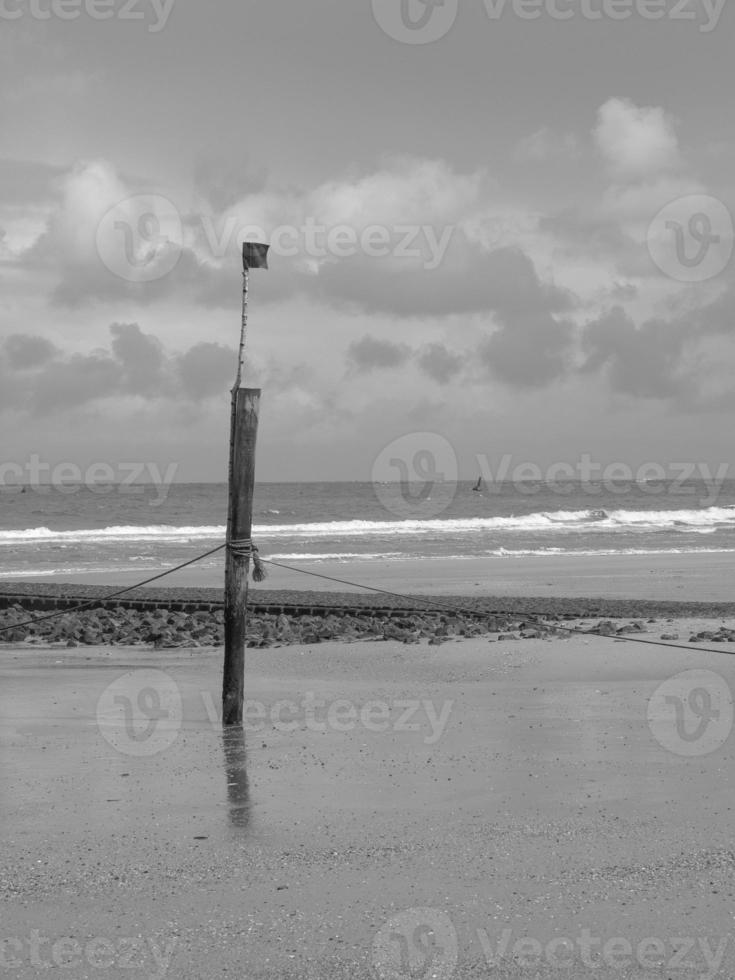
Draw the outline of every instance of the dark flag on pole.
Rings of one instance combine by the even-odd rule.
[[[243,242],[243,265],[245,270],[256,268],[261,268],[268,269],[267,256],[269,245],[260,243],[247,242]]]

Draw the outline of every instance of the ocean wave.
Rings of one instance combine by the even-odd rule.
[[[551,547],[545,548],[522,548],[516,549],[500,547],[477,553],[459,553],[439,555],[426,555],[416,552],[360,553],[285,554],[269,556],[276,560],[298,562],[339,561],[343,560],[352,562],[382,560],[393,562],[408,561],[434,562],[453,561],[475,561],[490,557],[505,558],[547,557],[554,558],[622,557],[680,555],[735,554],[735,548],[646,548],[568,549]]]
[[[45,543],[49,544],[111,542],[116,541],[154,541],[171,542],[210,538],[224,538],[226,530],[224,526],[189,526],[156,525],[152,526],[113,526],[94,529],[52,530],[46,527],[40,527],[21,530],[0,530],[0,545],[15,545],[25,543]]]
[[[266,538],[294,537],[315,538],[383,536],[455,535],[489,532],[548,532],[589,531],[618,533],[628,531],[691,530],[735,527],[735,509],[728,507],[711,507],[701,509],[636,511],[620,509],[608,512],[604,510],[552,511],[536,512],[524,515],[460,518],[411,519],[391,521],[376,521],[358,520],[286,525],[282,524],[257,527],[254,532]]]
[[[269,560],[278,561],[308,561],[312,562],[321,561],[366,560],[392,560],[407,557],[414,558],[419,556],[407,555],[403,552],[378,552],[374,553],[368,552],[325,552],[321,553],[274,553],[267,556]]]
[[[476,541],[479,534],[499,532],[522,532],[559,534],[572,532],[633,533],[667,531],[704,534],[735,527],[735,507],[711,507],[702,509],[637,511],[620,509],[607,512],[603,510],[554,511],[536,512],[524,515],[460,518],[411,519],[390,521],[359,520],[267,525],[254,525],[253,534],[262,540],[297,539],[308,540],[383,537],[447,537],[472,535]],[[224,540],[226,528],[220,525],[186,526],[165,525],[127,526],[74,530],[52,530],[44,526],[20,530],[0,530],[0,545],[93,543],[146,541],[175,543],[196,540]]]
[[[696,547],[694,548],[662,548],[576,549],[550,548],[524,549],[510,549],[502,548],[490,550],[482,554],[488,557],[561,557],[567,558],[584,557],[644,556],[671,555],[724,554],[735,554],[735,548],[712,548]],[[467,555],[465,556],[451,556],[463,559],[469,559],[477,556]]]

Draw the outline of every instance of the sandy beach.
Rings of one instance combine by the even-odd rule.
[[[724,644],[721,655],[643,647],[597,636],[563,640],[448,642],[439,647],[393,643],[327,644],[247,651],[247,731],[224,739],[218,721],[221,651],[89,647],[72,650],[2,647],[2,806],[5,844],[0,865],[6,959],[18,978],[59,975],[80,977],[418,978],[507,977],[730,977],[735,969],[732,905],[732,692],[735,688],[735,644]],[[703,623],[673,623],[683,636]]]
[[[602,596],[624,598],[730,602],[733,596],[732,581],[735,571],[735,554],[698,554],[630,556],[492,557],[459,560],[426,558],[384,561],[329,561],[290,563],[300,570],[268,566],[268,579],[260,586],[253,584],[251,589],[298,589],[328,591],[344,591],[344,585],[315,577],[307,572],[405,593],[528,596]],[[68,581],[110,585],[131,585],[142,580],[146,574],[142,569],[133,571],[98,574],[75,573],[43,576],[43,582]],[[205,568],[195,565],[164,578],[163,585],[222,587],[223,568]]]

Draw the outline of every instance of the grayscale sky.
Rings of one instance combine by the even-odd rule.
[[[735,367],[733,51],[735,28],[734,0],[444,0],[214,0],[0,0],[0,411],[4,460],[77,463],[174,462],[181,480],[225,479],[228,411],[239,326],[241,240],[262,237],[272,244],[269,271],[252,271],[247,381],[263,387],[258,466],[259,479],[369,479],[373,461],[392,440],[411,432],[436,432],[453,443],[464,478],[477,474],[476,454],[548,464],[589,455],[602,462],[728,462],[732,459]]]

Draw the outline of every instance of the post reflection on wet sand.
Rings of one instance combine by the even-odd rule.
[[[246,764],[246,757],[245,734],[241,727],[224,728],[222,734],[227,791],[229,820],[232,825],[239,828],[244,828],[248,826],[250,819],[250,809],[249,788]]]

